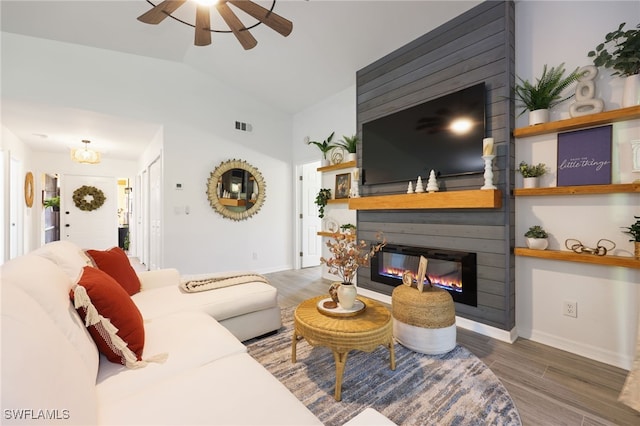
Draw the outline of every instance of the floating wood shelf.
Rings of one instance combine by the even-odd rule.
[[[349,199],[348,198],[345,198],[341,199],[333,199],[327,200],[328,205],[329,204],[333,204],[348,203],[349,201]]]
[[[616,122],[635,119],[640,119],[640,105],[594,114],[546,123],[534,125],[526,127],[514,129],[513,136],[517,138],[521,138],[551,133],[574,130],[590,127],[604,125]]]
[[[640,193],[640,183],[631,183],[627,184],[594,185],[572,186],[551,187],[537,188],[524,188],[514,189],[514,196],[532,196],[555,195],[580,195],[603,194],[626,193]]]
[[[609,266],[618,266],[630,268],[640,269],[640,260],[637,260],[632,257],[626,257],[607,255],[603,256],[599,256],[591,254],[580,254],[569,251],[545,250],[535,250],[522,247],[516,247],[513,252],[517,256],[522,256],[539,258],[553,260],[595,264]]]
[[[463,190],[459,191],[452,191],[428,193],[410,194],[401,194],[377,196],[369,196],[349,199],[349,208],[357,210],[376,210],[421,209],[447,209],[470,208],[500,208],[502,205],[502,195],[500,190]]]
[[[354,161],[348,161],[350,162],[346,162],[317,168],[317,171],[321,172],[325,172],[344,169],[349,168],[356,167],[356,162]]]
[[[342,234],[341,232],[334,232],[324,231],[320,231],[316,233],[318,234],[317,235],[325,237],[335,237]]]

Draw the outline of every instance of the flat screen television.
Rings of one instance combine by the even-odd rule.
[[[425,186],[431,170],[435,170],[439,177],[455,176],[483,172],[482,148],[485,135],[485,82],[461,90],[365,123],[362,128],[362,184],[369,185],[406,181],[414,181],[421,175]]]

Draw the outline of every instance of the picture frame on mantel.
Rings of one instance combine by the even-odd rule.
[[[611,184],[612,156],[612,125],[581,130],[559,133],[557,142],[557,186],[603,185]]]
[[[335,182],[335,199],[343,199],[349,197],[351,181],[350,176],[351,178],[351,173],[346,173],[342,174],[337,174]]]

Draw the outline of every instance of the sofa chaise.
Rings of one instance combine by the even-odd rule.
[[[0,273],[2,328],[2,424],[157,425],[163,424],[274,425],[310,425],[322,423],[276,379],[249,355],[241,341],[278,329],[281,325],[276,289],[264,282],[250,282],[198,293],[185,294],[178,288],[179,274],[174,270],[154,271],[137,274],[139,290],[131,295],[119,272],[108,271],[113,258],[108,254],[104,263],[96,262],[105,252],[93,258],[71,242],[54,242],[3,264]],[[348,424],[391,424],[388,420],[374,410],[366,409]]]

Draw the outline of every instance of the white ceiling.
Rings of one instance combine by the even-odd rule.
[[[153,6],[145,0],[127,0],[91,1],[71,0],[15,1],[1,0],[1,31],[180,62],[206,73],[230,86],[237,86],[281,110],[294,114],[354,84],[356,71],[475,6],[481,1],[385,1],[279,0],[273,11],[293,22],[293,32],[286,38],[262,24],[250,31],[259,43],[254,49],[245,52],[232,34],[213,33],[211,46],[199,47],[193,46],[193,28],[168,18],[159,25],[143,24],[135,19]],[[101,116],[89,111],[73,111],[74,120],[69,121],[70,112],[67,108],[22,103],[2,99],[2,123],[25,142],[38,150],[68,150],[69,141],[98,138],[108,157],[135,159],[160,127],[152,123],[137,123],[121,117]],[[193,23],[194,6],[188,2],[177,10],[180,18]],[[227,29],[213,9],[211,14],[212,28]],[[237,15],[246,26],[256,21],[239,11]],[[271,1],[256,0],[262,6],[271,7]]]

